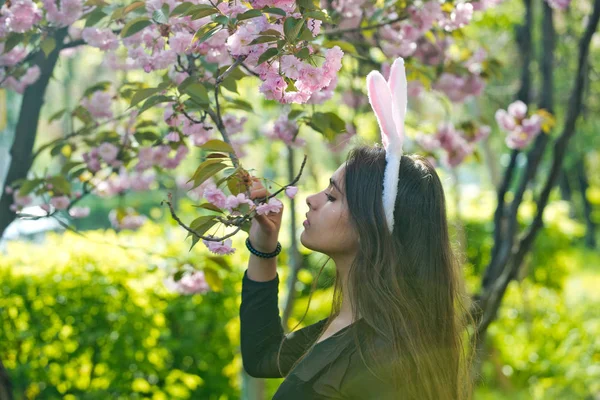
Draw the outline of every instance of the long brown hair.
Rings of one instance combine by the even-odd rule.
[[[349,293],[352,298],[354,322],[361,318],[367,329],[360,332],[352,330],[359,353],[369,370],[380,379],[392,383],[402,399],[437,400],[468,399],[472,390],[469,377],[471,358],[465,329],[468,321],[468,298],[465,294],[458,261],[450,241],[443,186],[434,168],[428,160],[418,155],[402,155],[394,214],[394,230],[390,236],[386,221],[382,201],[383,179],[386,162],[384,148],[362,145],[351,150],[347,156],[345,172],[345,190],[351,223],[359,234],[358,252],[348,272]],[[340,275],[336,274],[332,310],[324,330],[339,313],[342,299]]]

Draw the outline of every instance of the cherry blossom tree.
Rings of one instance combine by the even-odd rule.
[[[187,231],[193,248],[200,241],[212,254],[225,255],[235,252],[231,238],[241,230],[248,231],[253,216],[279,210],[283,194],[293,199],[307,159],[306,155],[289,181],[267,198],[249,200],[249,188],[253,180],[251,160],[245,160],[247,140],[242,133],[256,101],[280,104],[282,111],[275,120],[265,122],[264,138],[285,142],[291,151],[304,149],[303,131],[311,129],[321,134],[332,151],[339,151],[356,133],[355,121],[344,119],[324,106],[337,93],[341,93],[344,104],[359,113],[370,112],[363,92],[342,76],[362,77],[374,67],[389,75],[390,61],[399,56],[406,58],[411,101],[430,94],[456,107],[483,95],[487,80],[499,71],[501,62],[462,32],[476,17],[500,4],[502,0],[456,1],[399,1],[369,2],[362,0],[252,0],[248,2],[209,0],[151,0],[109,4],[101,0],[5,0],[0,11],[0,87],[22,94],[22,104],[11,150],[11,162],[0,200],[0,233],[16,218],[41,218],[24,214],[24,206],[39,204],[49,217],[85,218],[90,210],[77,204],[88,195],[108,197],[134,191],[147,191],[155,180],[171,176],[196,146],[203,154],[195,173],[178,183],[199,202],[200,217],[184,222],[177,214],[171,196],[163,202],[182,229]],[[555,144],[554,161],[538,203],[536,222],[514,252],[516,211],[536,170],[554,124],[553,104],[541,101],[536,108],[529,97],[533,0],[524,0],[525,21],[517,39],[523,51],[521,89],[515,101],[496,111],[495,118],[512,156],[498,191],[499,201],[495,219],[497,248],[486,271],[481,293],[476,296],[481,335],[493,319],[509,280],[514,278],[540,227],[541,217],[576,120],[582,99],[581,81],[592,35],[597,26],[600,0],[595,0],[580,42],[579,64],[562,134]],[[71,119],[73,130],[33,151],[45,92],[58,60],[80,47],[91,47],[103,52],[103,66],[126,77],[120,82],[92,82],[74,108],[61,110],[49,120]],[[449,118],[434,127],[414,126],[414,148],[445,168],[454,169],[464,163],[481,159],[476,145],[489,137],[493,127],[479,119],[457,120]],[[165,282],[180,294],[203,293],[210,289],[202,272],[187,267]],[[147,218],[131,208],[111,210],[110,221],[116,229],[137,229]],[[64,157],[60,175],[35,176],[29,172],[40,153]],[[514,172],[517,153],[528,151],[527,171],[508,210],[504,199]],[[571,5],[569,0],[547,0],[543,3],[546,37],[552,37],[552,12],[562,13]],[[542,81],[551,89],[552,40],[543,46]],[[257,87],[255,99],[242,98],[237,90],[241,82],[250,82]]]

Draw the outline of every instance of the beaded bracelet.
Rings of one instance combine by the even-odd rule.
[[[247,238],[245,244],[246,242],[246,246],[251,253],[259,257],[264,258],[271,258],[276,256],[280,253],[282,248],[280,243],[278,241],[276,248],[274,252],[268,253],[261,252],[252,247],[251,242],[250,244],[249,238]]]

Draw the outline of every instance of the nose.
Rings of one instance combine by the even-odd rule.
[[[314,209],[313,204],[314,206],[314,202],[313,197],[316,195],[311,195],[306,198],[306,204],[308,205],[309,209],[310,210]]]

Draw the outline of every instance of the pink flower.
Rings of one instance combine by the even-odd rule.
[[[187,53],[192,49],[188,47],[190,47],[192,42],[193,36],[191,33],[185,32],[177,32],[174,36],[169,39],[169,44],[171,48],[175,53],[179,54],[183,54]],[[220,4],[226,4],[225,2]]]
[[[535,136],[540,132],[541,128],[542,121],[540,115],[535,114],[526,119],[523,119],[521,123],[522,127],[524,133]]]
[[[112,96],[107,92],[95,91],[90,98],[84,98],[81,102],[82,106],[88,110],[93,117],[98,119],[103,118],[110,118],[114,115],[111,110],[112,100]]]
[[[17,0],[12,2],[12,3],[9,9],[6,5],[2,7],[0,14],[4,16],[4,22],[9,31],[19,33],[23,33],[28,31],[36,24],[42,20],[42,13],[34,2],[30,0]]]
[[[286,186],[285,192],[286,196],[292,199],[294,198],[298,190],[298,188],[294,186],[288,186],[287,188]]]
[[[106,51],[111,50],[115,50],[119,47],[119,42],[118,37],[108,28],[102,29],[90,27],[82,30],[82,36],[83,40],[91,46],[96,47],[100,49]]]
[[[109,163],[113,162],[116,158],[119,152],[119,148],[113,144],[108,142],[103,142],[98,148],[98,152],[99,156],[103,158],[107,163]]]
[[[137,214],[133,208],[130,207],[125,210],[124,215],[119,216],[116,209],[111,210],[109,214],[109,219],[112,225],[115,229],[126,230],[124,229],[135,230],[144,224],[147,219],[147,217],[143,215]]]
[[[500,128],[508,132],[512,132],[515,128],[516,124],[515,118],[503,109],[498,109],[495,114],[495,118]]]
[[[57,0],[42,0],[42,2],[46,11],[46,19],[53,25],[59,27],[63,27],[71,25],[81,17],[83,13],[83,2],[80,0],[60,0],[57,5]],[[71,34],[72,31],[70,26],[69,28],[69,32],[74,40],[78,38]],[[58,9],[58,5],[60,5],[60,10]]]
[[[59,196],[51,198],[50,203],[53,206],[57,209],[60,210],[66,209],[69,205],[70,203],[70,199],[66,196]]]
[[[20,62],[26,57],[28,53],[25,47],[21,46],[17,46],[11,50],[7,53],[1,54],[4,52],[5,44],[0,42],[0,67],[7,66],[9,67],[14,66]]]
[[[284,74],[290,78],[295,80],[299,78],[302,70],[303,64],[301,60],[292,55],[285,55],[281,57],[280,64],[281,69]]]
[[[213,184],[205,188],[204,195],[205,199],[210,203],[220,208],[225,208],[226,203],[227,199],[226,195],[219,189],[217,188],[215,184]]]
[[[306,23],[312,34],[315,37],[319,34],[322,23],[322,22],[323,21],[310,18],[308,18]]]
[[[524,119],[527,113],[527,105],[521,101],[517,100],[509,105],[507,111],[508,109],[508,114],[509,114],[518,120]]]
[[[418,80],[412,80],[407,83],[407,88],[408,96],[411,97],[417,97],[422,93],[423,89],[423,84]]]
[[[263,203],[256,207],[256,213],[259,215],[266,215],[272,212],[276,213],[280,212],[283,206],[283,204],[277,198],[273,197],[269,199],[268,203]]]
[[[84,218],[88,216],[90,212],[90,208],[88,207],[72,207],[69,211],[69,215],[73,218],[79,219],[80,218]]]
[[[29,205],[32,201],[32,197],[29,195],[22,196],[18,193],[21,191],[17,190],[13,192],[13,200],[16,205],[21,207]]]
[[[225,207],[229,212],[232,212],[232,209],[239,207],[239,205],[244,204],[248,204],[249,206],[253,206],[254,204],[252,200],[248,199],[244,193],[240,193],[236,196],[232,195],[227,196]]]
[[[440,143],[438,139],[437,139],[432,135],[426,135],[422,133],[419,133],[415,138],[415,140],[419,146],[428,152],[431,152],[435,150],[440,147]]]
[[[546,0],[546,1],[551,8],[559,10],[566,10],[570,4],[571,0]]]
[[[233,254],[236,250],[231,247],[232,242],[231,238],[221,242],[203,240],[203,242],[209,250],[211,252],[215,254],[222,255],[226,255]]]
[[[208,292],[210,288],[207,282],[203,271],[191,271],[184,274],[179,281],[175,281],[173,276],[168,277],[164,282],[166,287],[170,290],[179,293],[179,294],[190,295],[198,293],[202,294]]]

